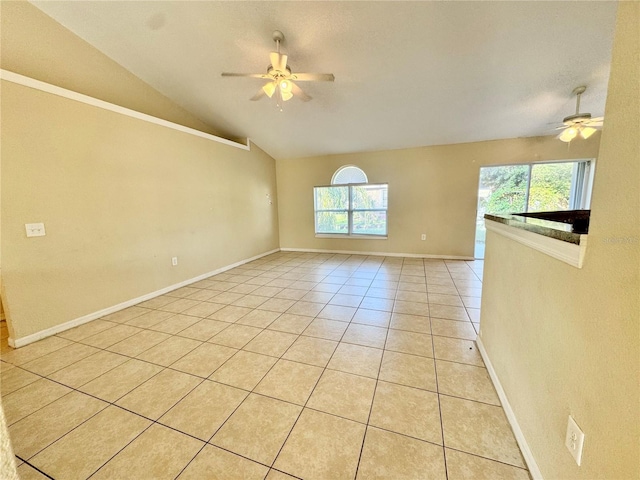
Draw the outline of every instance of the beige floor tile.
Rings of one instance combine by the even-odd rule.
[[[316,411],[305,409],[286,442],[274,465],[277,469],[304,479],[351,479],[355,476],[366,426],[361,424]]]
[[[125,324],[121,324],[115,326],[115,327],[85,338],[81,340],[81,343],[98,348],[104,349],[122,340],[130,337],[141,331],[139,328]]]
[[[430,283],[427,289],[429,294],[457,295],[459,295],[458,289],[454,285],[448,284],[443,285],[441,284],[432,284]]]
[[[451,306],[445,305],[431,304],[430,306],[431,318],[438,318],[461,321],[465,321],[469,322],[470,320],[464,307]]]
[[[428,297],[426,292],[418,291],[399,290],[396,296],[396,300],[403,301],[411,302],[428,303]]]
[[[265,328],[275,321],[280,315],[280,313],[271,311],[257,309],[252,311],[237,321],[237,325],[238,324],[260,328]]]
[[[291,345],[297,338],[296,335],[287,333],[268,330],[264,330],[246,345],[243,349],[249,351],[256,353],[278,357],[282,356]]]
[[[350,323],[341,341],[348,343],[379,348],[384,348],[388,329],[374,326],[357,324]]]
[[[85,338],[116,326],[116,323],[99,319],[89,322],[77,327],[58,333],[57,336],[74,341],[79,341]]]
[[[9,426],[61,397],[72,390],[64,386],[46,379],[42,378],[23,387],[9,394],[2,397],[2,405],[4,409],[7,425]]]
[[[286,313],[309,316],[313,317],[317,316],[325,305],[321,303],[317,303],[301,301],[298,301],[287,310]]]
[[[221,345],[239,349],[243,347],[259,334],[263,330],[259,328],[235,324],[233,324],[210,339],[209,342]]]
[[[339,342],[311,337],[301,336],[296,340],[283,356],[282,358],[307,364],[322,367],[326,367]]]
[[[431,334],[431,325],[429,317],[423,316],[398,313],[393,313],[391,317],[390,328],[398,330],[410,331],[420,333]]]
[[[23,463],[18,466],[17,471],[20,480],[45,480],[49,478],[44,475],[34,468],[33,468],[27,464]]]
[[[325,318],[331,320],[346,322],[350,322],[355,313],[357,309],[354,307],[349,307],[337,305],[326,305],[320,312],[318,315],[318,318]]]
[[[34,373],[45,376],[62,369],[99,351],[98,349],[78,343],[74,343],[22,365],[21,367]]]
[[[302,408],[295,405],[255,394],[251,394],[247,398],[214,436],[211,443],[266,465],[271,465],[292,428],[298,417]]]
[[[91,479],[100,480],[123,479],[127,478],[134,479],[174,479],[195,456],[204,444],[200,441],[171,429],[155,423],[121,451],[94,475]]]
[[[480,309],[476,308],[467,308],[466,310],[468,315],[472,322],[480,322],[480,317],[481,313]]]
[[[180,298],[175,301],[162,306],[157,308],[160,310],[175,313],[182,313],[187,310],[198,305],[202,302],[192,299]]]
[[[72,391],[57,400],[12,425],[9,430],[13,445],[14,453],[24,459],[28,459],[100,411],[109,406],[109,404],[78,392]]]
[[[362,301],[365,296],[359,295],[348,295],[340,293],[336,293],[329,302],[330,305],[333,305],[347,307],[358,308]]]
[[[304,331],[302,335],[330,340],[339,341],[349,325],[347,322],[316,318],[309,325]]]
[[[177,336],[173,336],[149,349],[137,356],[139,359],[163,366],[168,366],[184,356],[203,343],[195,340]]]
[[[448,447],[477,455],[519,467],[525,468],[524,462],[509,424],[501,407],[476,402],[447,396],[440,396],[445,444]]]
[[[436,318],[431,318],[431,324],[432,334],[435,336],[442,336],[470,340],[475,340],[477,335],[471,323],[467,321],[462,321],[448,320]]]
[[[262,310],[273,311],[277,312],[282,313],[286,311],[294,305],[295,300],[291,300],[280,298],[271,298],[259,307]]]
[[[390,312],[393,310],[394,303],[394,299],[378,298],[365,296],[359,307],[360,308],[374,310],[378,310]]]
[[[206,341],[227,328],[232,324],[216,320],[204,319],[186,328],[179,333],[179,336],[201,341]]]
[[[456,288],[459,292],[461,296],[477,297],[481,297],[482,295],[482,288],[477,288],[460,286]]]
[[[279,294],[279,293],[283,291],[283,288],[277,287],[266,286],[262,286],[257,288],[257,289],[253,291],[254,294],[266,297],[273,297]]]
[[[140,328],[150,328],[159,323],[173,316],[174,313],[165,311],[155,310],[146,310],[146,313],[143,314],[127,321],[126,324],[132,326]]]
[[[186,298],[194,300],[205,301],[211,300],[214,296],[218,295],[219,292],[215,292],[210,290],[205,289],[201,289],[189,295]]]
[[[173,315],[162,321],[150,327],[151,330],[169,334],[177,334],[195,323],[199,322],[201,318],[180,314]]]
[[[185,286],[169,292],[165,295],[180,298],[185,298],[199,291],[200,289],[190,286]]]
[[[448,295],[433,293],[428,294],[429,304],[445,305],[457,307],[463,307],[464,305],[462,299],[457,295]]]
[[[261,380],[265,375],[277,361],[277,358],[263,355],[251,352],[240,351],[231,358],[221,367],[210,376],[210,379],[224,384],[233,386],[247,390],[252,390]]]
[[[270,469],[268,474],[265,478],[265,480],[295,480],[296,478],[280,471],[272,468],[273,469]]]
[[[363,346],[340,343],[337,348],[327,367],[327,368],[340,371],[364,376],[372,378],[377,378],[382,357],[383,350]]]
[[[363,296],[367,294],[368,287],[363,286],[345,285],[338,290],[338,294],[349,295],[359,296]]]
[[[484,363],[474,341],[463,340],[459,339],[438,336],[433,338],[435,358],[445,360],[484,367]]]
[[[114,402],[134,389],[161,371],[163,367],[135,359],[131,359],[82,386],[78,388],[84,392],[109,402]]]
[[[116,404],[145,417],[155,420],[164,414],[201,382],[202,380],[196,377],[168,369],[166,369],[161,372],[136,388],[116,402]]]
[[[448,480],[492,480],[496,479],[513,480],[530,480],[527,470],[515,467],[480,457],[449,449],[445,449],[446,455]]]
[[[281,359],[273,367],[256,387],[254,392],[300,405],[304,405],[308,399],[322,373],[323,369],[318,367]]]
[[[203,318],[207,317],[218,311],[224,307],[224,305],[216,303],[207,302],[203,302],[182,312],[182,314],[192,316]]]
[[[169,334],[150,330],[141,330],[140,332],[115,344],[114,344],[107,348],[109,351],[131,357],[134,357],[140,354],[167,339],[171,336]]]
[[[234,323],[241,318],[253,310],[246,307],[231,305],[224,306],[225,307],[210,315],[208,318],[225,322]]]
[[[288,288],[284,288],[282,291],[275,295],[275,298],[280,298],[290,300],[298,301],[302,299],[307,292],[307,291],[295,289]]]
[[[433,350],[432,339],[430,335],[420,333],[398,330],[390,329],[387,337],[387,341],[385,347],[387,350],[429,357],[433,357]]]
[[[429,305],[426,303],[415,302],[396,300],[394,304],[393,311],[395,313],[401,313],[405,314],[414,315],[429,316]]]
[[[284,313],[281,315],[267,327],[269,330],[273,330],[300,335],[314,319],[312,317]]]
[[[435,480],[439,479],[446,480],[445,462],[443,448],[429,443],[372,427],[368,427],[357,475],[357,479],[371,479],[375,478],[400,480],[431,479]]]
[[[253,309],[258,307],[267,301],[268,297],[266,297],[255,295],[246,295],[232,303],[232,305],[237,306],[245,307]]]
[[[363,423],[367,422],[370,411],[376,384],[374,379],[359,376],[332,370],[325,370],[320,380],[307,404],[307,407]]]
[[[178,480],[263,480],[269,469],[265,466],[208,444],[195,458],[178,478]]]
[[[220,367],[225,362],[235,354],[239,350],[232,348],[209,343],[204,343],[171,365],[171,368],[177,370],[202,377],[207,377]]]
[[[462,296],[461,299],[465,307],[469,308],[473,308],[480,309],[481,305],[481,298],[479,297],[474,297]]]
[[[142,307],[150,309],[155,309],[172,302],[177,298],[166,295],[161,295],[140,303],[135,307]]]
[[[392,313],[378,310],[371,310],[359,308],[356,312],[352,320],[352,323],[369,325],[373,326],[382,327],[388,327],[390,323],[391,314]]]
[[[334,292],[323,292],[314,290],[307,293],[302,297],[303,301],[326,304],[334,297]]]
[[[107,320],[112,322],[123,323],[127,322],[137,317],[149,312],[149,310],[145,308],[141,308],[140,306],[132,306],[111,314],[105,315],[101,320]]]
[[[0,388],[3,396],[13,392],[40,379],[42,377],[17,367],[13,367],[8,369],[3,368],[0,374]]]
[[[73,388],[77,388],[92,380],[127,361],[128,357],[105,351],[98,351],[98,352],[83,359],[50,375],[49,378],[56,381]]]
[[[384,354],[379,378],[388,382],[401,384],[407,386],[433,391],[437,392],[434,363],[433,359],[425,357],[395,352],[386,350]]]
[[[394,299],[397,292],[397,288],[392,288],[376,287],[372,286],[367,292],[366,297],[372,297],[386,299]]]
[[[249,392],[211,381],[205,381],[199,385],[176,405],[159,419],[159,422],[207,442],[247,396]]]
[[[257,285],[254,285],[245,283],[241,283],[234,287],[229,290],[229,292],[236,293],[238,293],[246,295],[251,293],[255,291],[255,290],[259,288]]]
[[[379,381],[377,386],[369,424],[384,429],[434,443],[442,445],[442,438],[439,407],[438,402],[438,394],[405,386]]]
[[[405,291],[412,292],[427,293],[427,286],[423,283],[415,283],[403,281],[398,283],[398,292]]]
[[[2,360],[15,365],[21,365],[36,359],[73,343],[71,341],[55,336],[47,338],[20,348],[16,349],[11,348],[2,354]]]
[[[63,479],[86,479],[152,423],[147,420],[116,407],[109,406],[71,432],[54,443],[33,458],[31,463],[54,478]]]

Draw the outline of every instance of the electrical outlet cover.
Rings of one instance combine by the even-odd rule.
[[[569,416],[565,441],[565,445],[574,458],[578,466],[581,466],[582,455],[585,435],[571,416]]]

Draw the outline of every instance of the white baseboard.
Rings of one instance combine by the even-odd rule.
[[[73,328],[104,316],[124,309],[142,302],[156,297],[177,289],[194,283],[263,257],[280,251],[279,248],[234,263],[167,287],[98,311],[83,316],[24,337],[14,339],[9,337],[8,344],[14,348],[18,348],[69,329]]]
[[[531,476],[532,480],[543,480],[543,477],[538,467],[536,462],[509,402],[505,392],[501,385],[500,381],[484,347],[480,336],[477,336],[476,343],[497,393],[508,421],[514,433],[515,437]]]
[[[422,258],[442,259],[449,260],[463,260],[467,261],[476,259],[474,257],[464,256],[440,255],[421,254],[409,253],[377,252],[376,252],[341,250],[319,249],[293,248],[288,248],[282,247],[279,251],[288,252],[324,253],[338,254],[361,255],[386,256],[395,257]]]

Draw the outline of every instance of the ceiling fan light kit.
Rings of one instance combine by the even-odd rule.
[[[581,96],[586,90],[586,86],[578,86],[571,92],[577,96],[576,105],[576,113],[568,116],[563,119],[563,126],[558,128],[564,130],[556,137],[562,141],[568,143],[578,136],[586,140],[597,131],[597,127],[602,127],[604,118],[600,117],[592,118],[590,113],[579,113]]]
[[[250,100],[255,101],[260,99],[265,95],[272,99],[275,95],[277,107],[282,111],[282,104],[295,96],[305,102],[311,100],[311,97],[293,82],[295,81],[335,81],[334,74],[292,73],[291,68],[287,65],[288,55],[280,53],[280,45],[284,40],[284,35],[281,31],[277,30],[273,32],[272,38],[276,44],[276,51],[270,53],[270,64],[267,68],[267,74],[222,73],[222,77],[243,77],[258,78],[269,80]]]

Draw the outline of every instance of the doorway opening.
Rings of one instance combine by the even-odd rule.
[[[485,254],[486,231],[484,221],[484,214],[510,214],[517,213],[589,209],[595,164],[593,159],[578,160],[481,167],[479,179],[474,258],[483,259]]]

